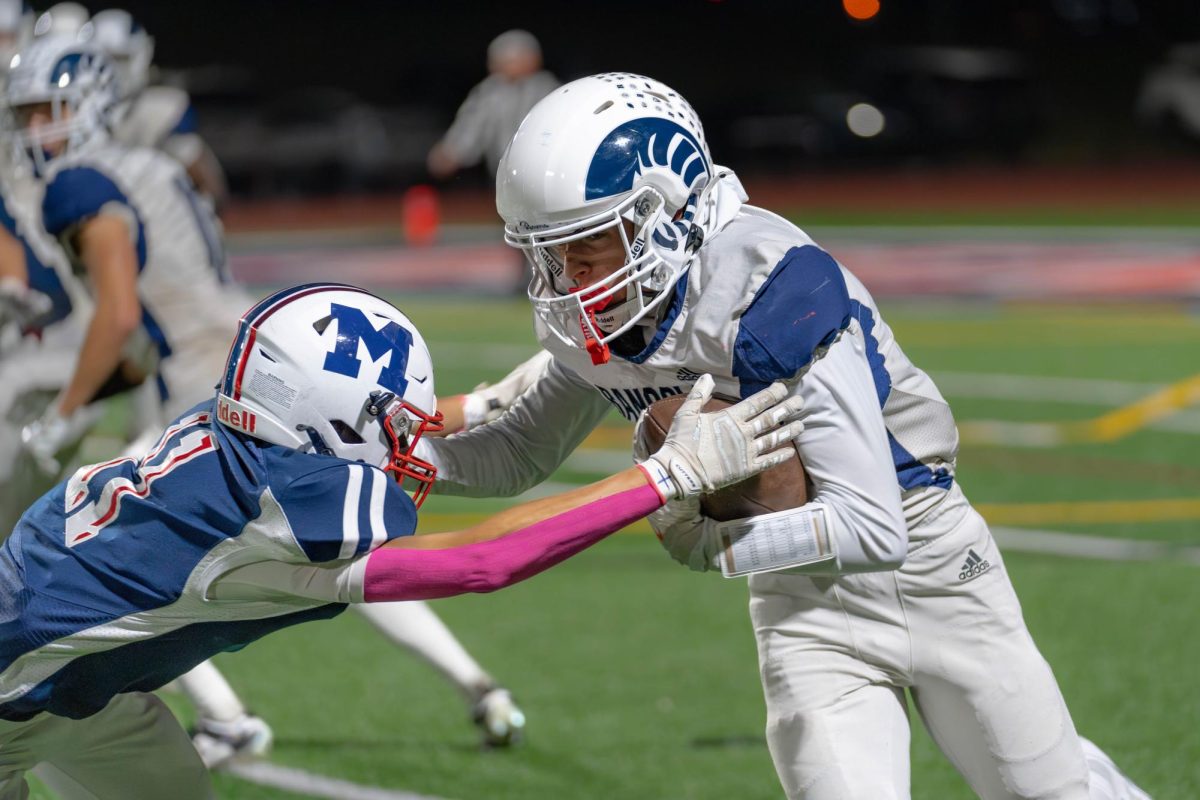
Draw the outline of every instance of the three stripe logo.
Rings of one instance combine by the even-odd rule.
[[[973,549],[969,549],[966,560],[962,566],[958,577],[960,581],[965,582],[977,577],[990,569],[990,562],[979,556]]]

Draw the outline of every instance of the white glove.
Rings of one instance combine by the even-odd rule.
[[[720,545],[715,521],[701,514],[699,497],[690,497],[680,500],[672,500],[648,516],[648,520],[658,539],[673,559],[692,570],[701,572],[716,568]]]
[[[67,417],[60,416],[55,405],[40,418],[24,426],[21,432],[22,445],[33,459],[39,469],[48,475],[55,475],[62,469],[56,455],[63,449],[79,440],[96,417],[84,408]]]
[[[696,571],[707,571],[713,562],[716,550],[707,546],[709,541],[716,541],[715,537],[706,535],[713,522],[701,515],[699,495],[678,500],[670,500],[647,517],[649,524],[662,545],[676,561]],[[636,423],[633,441],[633,452],[635,463],[643,462],[649,457],[641,431],[648,416],[644,411]]]
[[[702,413],[701,408],[711,397],[715,383],[710,374],[701,376],[676,414],[662,447],[643,464],[666,499],[679,499],[706,494],[775,466],[796,455],[794,448],[780,449],[781,445],[797,437],[804,429],[803,421],[794,418],[802,409],[801,397],[788,397],[788,388],[778,382],[734,405],[716,412]]]
[[[464,429],[469,430],[499,418],[516,400],[530,386],[543,375],[552,357],[549,352],[544,350],[517,366],[496,384],[481,383],[470,393],[463,395]]]
[[[52,302],[48,296],[30,288],[23,282],[14,278],[0,279],[0,328],[12,322],[24,329],[33,326],[36,322],[47,315],[53,308]]]

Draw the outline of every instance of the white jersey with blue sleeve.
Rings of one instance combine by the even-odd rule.
[[[555,356],[556,368],[532,387],[510,413],[477,431],[427,443],[425,455],[439,467],[439,491],[479,494],[514,482],[514,469],[533,477],[555,467],[537,454],[563,454],[567,440],[578,441],[577,421],[595,424],[599,418],[580,398],[579,384],[589,385],[631,422],[656,399],[686,392],[701,373],[713,374],[717,392],[743,398],[780,379],[805,398],[805,430],[796,441],[816,490],[812,500],[825,506],[842,570],[853,571],[891,566],[903,560],[909,525],[943,496],[952,484],[958,436],[949,409],[930,380],[905,357],[862,284],[793,224],[769,212],[748,205],[704,246],[676,286],[662,321],[631,349],[617,350],[609,363],[594,366],[586,351],[568,346],[536,322],[540,343]],[[575,381],[553,380],[554,373],[575,376]],[[526,413],[533,407],[544,417],[539,420]]]
[[[191,376],[219,374],[241,313],[251,304],[231,281],[227,270],[221,227],[208,201],[197,194],[179,164],[161,152],[148,148],[132,148],[109,142],[81,153],[69,154],[53,162],[42,204],[42,219],[46,230],[61,241],[77,272],[84,269],[70,243],[79,225],[102,212],[120,215],[128,224],[139,265],[138,289],[143,309],[143,327],[158,353],[169,409],[177,413],[203,399],[211,390],[211,381],[195,382]]]
[[[271,631],[304,621],[332,617],[361,596],[361,588],[315,597],[289,592],[285,585],[264,588],[253,601],[225,601],[212,589],[224,576],[263,563],[348,575],[372,549],[415,530],[416,508],[398,484],[374,466],[269,445],[216,423],[211,403],[197,407],[170,425],[159,442],[142,459],[123,458],[83,468],[40,499],[23,517],[0,551],[0,719],[20,722],[44,711],[72,718],[84,718],[103,708],[119,692],[154,690],[220,651],[236,650]]]

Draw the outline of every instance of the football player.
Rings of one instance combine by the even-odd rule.
[[[772,519],[739,523],[748,537],[772,536],[776,552],[749,578],[751,616],[758,644],[771,755],[789,798],[909,798],[908,692],[941,749],[981,797],[1144,797],[1098,750],[1086,756],[1052,672],[1029,636],[999,550],[955,479],[957,433],[951,411],[928,376],[907,359],[865,287],[799,229],[777,215],[750,205],[734,172],[713,163],[698,115],[678,93],[658,81],[623,72],[578,79],[547,96],[524,119],[497,171],[497,203],[508,243],[525,251],[534,271],[529,290],[538,338],[554,358],[542,377],[497,421],[460,436],[423,442],[422,456],[437,466],[440,492],[507,495],[521,492],[547,477],[606,414],[611,404],[632,422],[653,399],[684,392],[710,372],[720,393],[745,397],[778,380],[806,402],[807,426],[795,442],[816,490],[809,503]],[[654,513],[650,521],[673,557],[697,570],[715,569],[720,551],[717,523],[700,515],[698,499],[690,496]]]
[[[718,413],[699,413],[714,384],[703,377],[677,416],[662,448],[643,463],[589,486],[510,509],[466,530],[413,537],[418,509],[435,478],[434,468],[414,456],[414,446],[442,421],[434,410],[433,368],[425,342],[410,321],[392,305],[352,286],[312,284],[279,291],[245,313],[214,397],[175,419],[146,453],[80,468],[26,512],[0,551],[0,797],[25,796],[25,771],[45,761],[96,796],[157,799],[211,797],[208,774],[179,723],[150,692],[218,652],[243,646],[276,629],[338,615],[348,604],[427,599],[500,589],[536,574],[662,506],[667,498],[680,499],[743,479],[794,455],[777,447],[801,429],[800,403],[779,384]],[[417,487],[411,499],[398,482],[403,477]]]
[[[77,281],[72,280],[61,247],[43,232],[40,220],[41,190],[11,144],[15,131],[6,105],[1,122],[7,140],[0,154],[0,531],[8,532],[24,509],[61,477],[57,469],[48,472],[21,447],[20,430],[39,416],[70,378],[83,331],[72,311],[88,304]],[[12,58],[31,41],[35,17],[28,4],[17,0],[0,0],[0,85],[6,85]],[[77,436],[54,455],[59,462],[70,459],[69,449],[79,442]],[[83,434],[85,423],[74,434]]]
[[[197,130],[196,113],[187,92],[177,86],[151,85],[150,75],[154,51],[154,40],[128,12],[120,9],[109,9],[96,13],[81,35],[112,57],[116,67],[119,102],[112,115],[113,136],[117,141],[134,146],[143,146],[161,149],[182,164],[197,190],[209,198],[218,210],[224,206],[228,193],[224,172],[217,158]]]

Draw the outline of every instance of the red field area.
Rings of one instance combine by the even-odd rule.
[[[1177,228],[1133,236],[1101,227],[1054,229],[1052,212],[1040,228],[832,229],[817,231],[818,240],[880,296],[948,296],[1029,300],[1200,299],[1200,228],[1193,233]],[[442,192],[442,243],[424,247],[404,246],[404,198],[389,196],[265,202],[233,206],[226,219],[233,238],[233,271],[242,281],[258,285],[273,285],[331,278],[383,289],[436,290],[507,293],[518,283],[522,268],[519,255],[502,244],[489,191],[455,189]],[[753,202],[803,220],[806,214],[839,215],[843,223],[899,210],[911,216],[928,209],[930,221],[969,210],[996,214],[1031,208],[1056,210],[1065,215],[1089,210],[1200,207],[1200,165],[1174,163],[1084,169],[905,171],[831,176],[818,175],[746,182]]]
[[[894,169],[855,173],[793,175],[786,178],[747,177],[745,183],[754,204],[797,214],[809,209],[826,213],[874,213],[901,209],[910,212],[973,209],[1003,211],[1032,207],[1070,209],[1128,208],[1147,204],[1162,205],[1200,203],[1200,162],[1175,162],[1027,169],[995,167],[946,170]],[[399,227],[403,214],[403,197],[399,195],[307,200],[288,200],[233,204],[226,217],[230,232],[360,227]],[[442,218],[447,223],[488,223],[497,221],[492,193],[483,189],[459,189],[452,184],[441,190]]]

